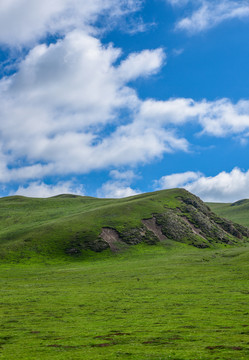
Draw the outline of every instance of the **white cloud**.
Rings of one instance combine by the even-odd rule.
[[[38,181],[36,182],[32,182],[27,186],[26,187],[20,186],[16,192],[12,194],[15,195],[21,195],[29,197],[32,197],[45,198],[62,194],[67,194],[84,195],[84,190],[82,185],[75,185],[72,181],[62,182],[57,183],[59,184],[51,185],[45,184],[44,182]]]
[[[233,19],[240,19],[244,18],[249,17],[249,5],[248,0],[235,1],[231,0],[220,0],[216,1],[210,0],[203,0],[197,2],[201,4],[196,11],[195,9],[192,14],[180,20],[176,25],[176,29],[185,30],[190,33],[195,33],[206,30],[216,26],[225,21]],[[185,1],[178,1],[170,0],[174,4],[185,5]],[[191,1],[195,4],[196,2]]]
[[[78,31],[74,31],[55,44],[49,46],[41,45],[34,48],[20,65],[19,71],[11,77],[1,80],[0,111],[1,151],[0,162],[1,170],[0,177],[1,182],[14,180],[39,179],[47,175],[78,173],[85,173],[95,169],[144,163],[160,157],[166,152],[188,151],[190,145],[186,139],[179,137],[176,130],[183,124],[190,121],[200,125],[200,133],[215,136],[239,135],[246,139],[249,129],[249,101],[242,100],[235,104],[226,98],[211,102],[180,98],[158,101],[151,99],[141,101],[134,90],[126,84],[131,78],[130,72],[126,77],[122,68],[124,62],[119,66],[114,63],[120,55],[120,50],[109,46],[103,46],[97,39]],[[151,55],[153,66],[148,67],[154,71],[159,69],[164,60],[162,49],[147,51],[146,56]],[[121,119],[121,124],[115,120],[124,108],[130,115]],[[131,76],[142,76],[143,72],[136,67]],[[105,135],[105,126],[111,124],[113,128],[109,135]],[[148,68],[144,66],[144,74],[148,75]],[[131,56],[126,60],[132,66]],[[138,59],[140,54],[135,54],[133,58]]]
[[[59,34],[63,35],[74,29],[85,29],[95,22],[100,15],[108,14],[110,24],[113,18],[118,17],[126,13],[136,11],[140,5],[140,0],[82,0],[84,1],[75,0],[1,0],[0,13],[0,43],[4,43],[8,45],[12,45],[25,44],[40,39],[48,34]]]
[[[129,55],[127,59],[122,62],[119,68],[119,73],[121,77],[127,80],[134,80],[140,76],[151,75],[158,72],[163,63],[163,61],[166,57],[162,49],[157,49],[155,50],[145,50],[139,53],[133,53]]]
[[[55,132],[59,128],[63,131],[64,125],[68,131],[69,121],[68,117],[75,116],[71,124],[72,129],[98,122],[105,122],[111,115],[112,109],[118,106],[122,106],[134,94],[128,89],[120,89],[124,84],[117,81],[115,74],[115,69],[112,65],[120,55],[120,50],[102,46],[98,40],[82,32],[75,31],[68,34],[65,39],[49,46],[41,45],[35,47],[21,64],[18,72],[8,79],[6,94],[4,100],[13,99],[15,103],[15,111],[19,113],[24,110],[24,117],[28,116],[34,118],[37,111],[42,129],[37,129],[38,121],[36,121],[36,130],[45,131],[49,129]],[[84,120],[80,118],[83,114]],[[2,81],[3,85],[7,85]]]
[[[113,179],[118,180],[125,181],[129,183],[133,180],[139,177],[137,175],[131,170],[124,171],[122,172],[118,170],[112,170],[110,173],[110,175]]]
[[[196,102],[191,99],[171,99],[164,101],[151,100],[141,101],[132,87],[126,85],[133,77],[146,76],[159,70],[165,59],[162,49],[146,50],[146,64],[142,60],[144,52],[131,55],[119,65],[115,63],[122,51],[111,46],[103,46],[99,40],[81,31],[74,31],[55,44],[36,46],[21,63],[17,73],[0,81],[0,115],[1,119],[0,128],[1,135],[0,158],[0,182],[30,179],[40,179],[47,175],[63,175],[73,173],[81,174],[96,169],[145,163],[162,156],[165,152],[188,151],[189,147],[188,141],[178,135],[177,130],[181,125],[189,121],[199,124],[201,133],[216,136],[241,135],[246,139],[249,129],[249,101],[244,100],[234,104],[227,99],[210,102],[204,101]],[[105,130],[108,125],[113,127],[106,135]],[[123,110],[129,115],[119,117]],[[129,63],[129,71],[124,70]]]
[[[248,131],[249,127],[249,100],[241,100],[234,104],[228,99],[222,99],[212,102],[208,102],[204,101],[202,111],[200,114],[199,122],[203,128],[203,133],[205,133],[216,136],[225,136],[233,134],[239,134]]]
[[[130,185],[135,178],[139,177],[131,170],[121,172],[117,170],[112,170],[110,173],[110,177],[114,178],[113,179],[108,181],[107,182],[103,184],[101,188],[97,190],[97,194],[99,197],[108,198],[120,198],[132,196],[142,193],[138,189],[135,190],[130,187]]]
[[[171,188],[175,188],[182,187],[191,182],[195,181],[200,178],[201,174],[202,173],[188,171],[188,172],[172,174],[170,175],[164,176],[159,180],[154,182],[157,189],[163,188],[167,189]]]
[[[180,98],[175,99],[170,99],[166,101],[156,101],[151,99],[143,102],[141,105],[138,117],[147,121],[152,121],[159,124],[169,124],[177,126],[190,121],[197,123],[201,126],[201,133],[219,137],[236,134],[242,134],[246,135],[249,129],[249,100],[241,100],[234,104],[228,99],[222,99],[214,101],[208,101],[204,100],[197,102],[192,99]]]
[[[217,202],[234,202],[241,199],[249,198],[249,171],[243,171],[239,168],[235,168],[230,172],[226,172],[224,171],[212,177],[207,177],[201,173],[189,172],[169,175],[161,178],[160,180],[156,181],[156,186],[159,188],[167,188],[182,187],[198,196],[204,201]]]
[[[139,194],[140,194],[140,191],[132,189],[130,186],[125,186],[121,183],[117,182],[108,182],[104,184],[103,185],[97,192],[98,196],[102,198],[122,198],[132,196]]]
[[[181,98],[177,98],[175,99],[170,99],[166,101],[158,101],[151,99],[144,101],[141,105],[138,117],[147,121],[152,121],[157,123],[166,124],[174,124],[179,125],[185,123],[191,119],[195,118],[204,112],[203,106],[202,102],[198,103],[191,99]]]
[[[161,127],[153,127],[153,124],[141,122],[135,120],[133,123],[119,127],[115,133],[109,138],[105,138],[101,144],[94,150],[97,165],[100,160],[102,164],[118,166],[125,165],[134,165],[138,163],[146,163],[161,156],[166,152],[183,151],[188,151],[188,143],[185,139],[179,138],[172,132],[166,131]]]
[[[146,162],[165,153],[177,150],[186,151],[189,143],[172,131],[165,130],[162,124],[154,123],[142,116],[137,116],[142,103],[133,89],[126,84],[130,79],[154,73],[160,69],[165,57],[162,49],[148,50],[131,55],[119,65],[115,65],[122,51],[111,46],[104,46],[95,38],[81,31],[73,31],[55,44],[36,46],[21,63],[17,73],[0,81],[0,116],[2,120],[0,126],[2,146],[2,171],[0,181],[34,179],[53,174],[85,173],[94,169]],[[116,120],[124,109],[129,115],[122,119],[120,125]],[[109,135],[105,135],[105,126],[111,124],[113,128]],[[124,70],[128,63],[130,72]],[[146,64],[142,59],[146,54]]]

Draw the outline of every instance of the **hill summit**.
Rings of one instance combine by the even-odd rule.
[[[5,260],[19,260],[34,256],[56,257],[60,256],[69,257],[75,256],[80,257],[90,251],[101,252],[108,249],[114,252],[122,251],[129,246],[141,243],[152,245],[169,241],[180,242],[200,248],[207,248],[222,244],[231,245],[249,241],[249,228],[219,217],[211,211],[209,207],[196,196],[183,189],[172,189],[148,193],[122,199],[101,199],[71,195],[62,195],[46,199],[25,198],[20,196],[8,197],[0,199],[0,259]]]

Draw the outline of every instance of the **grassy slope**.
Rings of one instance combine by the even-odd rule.
[[[68,195],[63,195],[47,199],[26,198],[21,196],[9,197],[0,199],[0,260],[17,261],[29,258],[36,262],[37,256],[47,258],[65,258],[70,256],[65,254],[70,250],[77,248],[82,259],[90,256],[89,249],[100,251],[109,246],[99,238],[103,227],[115,228],[123,236],[128,236],[125,241],[129,243],[132,238],[136,238],[140,234],[129,233],[129,229],[137,229],[142,227],[141,220],[169,211],[165,219],[160,219],[167,227],[171,226],[171,232],[168,237],[172,239],[179,233],[180,241],[192,244],[209,246],[209,242],[220,243],[220,229],[213,228],[213,222],[208,219],[204,213],[208,211],[204,204],[183,189],[173,189],[138,195],[122,199],[100,199]],[[181,220],[179,214],[198,222],[196,227],[203,226],[207,232],[208,239],[193,234],[189,227]],[[180,198],[198,202],[198,210],[191,205],[186,205]],[[237,242],[241,241],[225,234],[224,242]],[[170,226],[167,222],[171,222]]]
[[[213,211],[218,214],[218,215],[231,220],[235,222],[239,223],[245,226],[249,226],[249,200],[241,200],[234,203],[207,203],[207,204],[211,209]]]
[[[16,256],[27,257],[34,257],[37,252],[41,254],[53,256],[65,256],[64,250],[69,242],[73,241],[77,237],[86,238],[90,241],[94,241],[101,232],[102,227],[111,227],[115,225],[115,228],[121,231],[126,227],[134,227],[141,226],[141,218],[151,217],[153,213],[164,212],[165,206],[173,208],[179,206],[179,201],[176,197],[184,193],[181,189],[170,190],[144,194],[129,198],[121,199],[99,199],[87,197],[73,196],[75,197],[64,195],[47,199],[34,199],[17,196],[4,198],[0,199],[0,247],[1,251],[0,256],[15,260]]]

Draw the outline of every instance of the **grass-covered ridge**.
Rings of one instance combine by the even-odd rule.
[[[224,217],[231,220],[232,221],[239,223],[245,226],[249,226],[249,200],[247,199],[242,199],[244,200],[240,200],[233,203],[207,203],[210,208],[216,213],[220,216]]]
[[[130,245],[141,243],[154,245],[161,241],[173,240],[202,248],[223,244],[244,243],[249,236],[248,229],[219,218],[197,197],[182,189],[173,189],[144,194],[122,199],[101,199],[71,195],[62,195],[46,199],[28,198],[17,196],[0,199],[0,256],[2,260],[20,261],[24,259],[40,257],[53,258],[68,258],[73,256],[77,258],[85,258],[91,255],[91,251],[98,252],[123,249]]]

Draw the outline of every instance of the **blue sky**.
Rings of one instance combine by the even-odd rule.
[[[103,197],[122,197],[144,192],[175,187],[184,187],[207,201],[221,201],[228,202],[249,197],[249,167],[248,163],[249,141],[249,1],[217,0],[83,0],[54,0],[3,0],[0,9],[0,196],[19,194],[27,196],[47,197],[62,193],[72,193]]]

